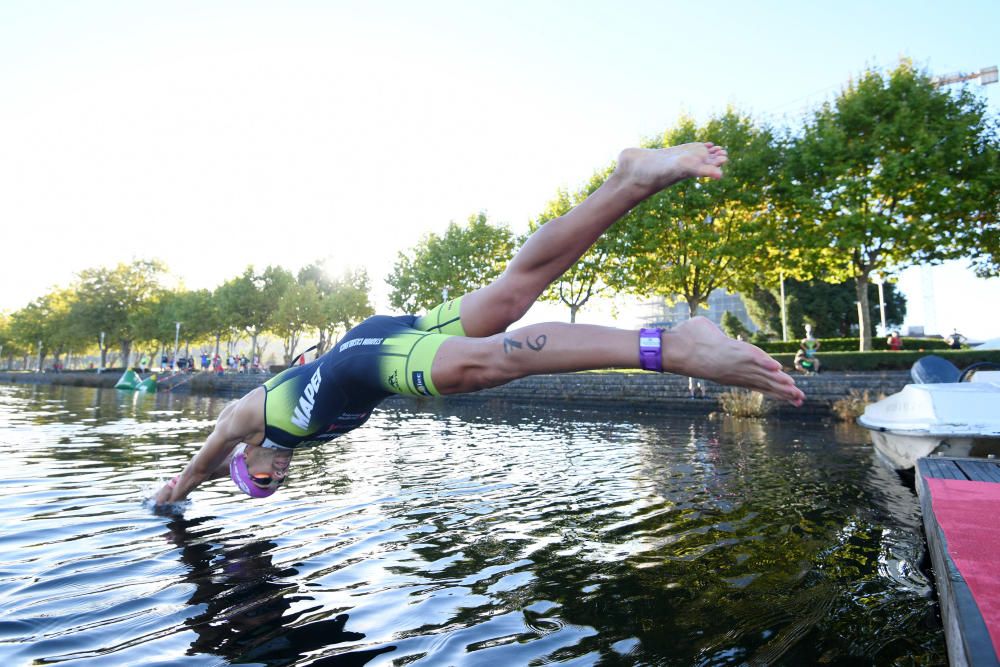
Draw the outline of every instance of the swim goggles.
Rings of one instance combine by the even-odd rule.
[[[230,475],[235,484],[246,494],[255,498],[267,497],[273,494],[279,486],[271,475],[266,473],[250,473],[246,461],[246,443],[240,443],[234,452],[230,465]]]

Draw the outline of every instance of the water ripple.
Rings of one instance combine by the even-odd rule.
[[[875,464],[863,436],[848,429],[799,424],[668,418],[623,412],[571,411],[390,401],[372,417],[370,425],[324,447],[296,454],[288,486],[266,502],[241,498],[225,480],[207,484],[174,514],[156,514],[143,500],[194,453],[227,401],[215,398],[147,395],[79,388],[0,386],[0,606],[0,652],[11,664],[67,662],[73,664],[264,664],[269,665],[770,664],[941,662],[945,653],[929,582],[920,567],[923,551],[917,503],[905,481]]]

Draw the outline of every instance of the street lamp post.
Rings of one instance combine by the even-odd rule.
[[[779,273],[780,283],[780,296],[781,302],[780,306],[782,330],[782,340],[788,342],[787,319],[786,304],[783,272]]]
[[[181,322],[177,321],[179,322],[175,322],[176,327],[175,332],[175,343],[172,363],[171,367],[174,372],[177,368],[177,359],[179,338],[179,334]]]
[[[862,305],[860,301],[856,301],[857,313],[858,313],[859,333],[859,351],[864,351],[863,344],[864,346],[864,337],[863,333],[860,328],[862,323],[864,322]]]
[[[880,336],[887,336],[887,329],[885,309],[884,288],[884,280],[882,276],[878,274],[873,274],[872,279],[878,286],[880,310],[880,315],[881,327]]]

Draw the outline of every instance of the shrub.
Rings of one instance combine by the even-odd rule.
[[[730,389],[720,394],[718,398],[720,406],[726,414],[736,417],[752,417],[756,418],[765,416],[769,409],[763,395],[759,392],[740,389]]]
[[[727,310],[723,314],[721,321],[721,327],[727,335],[733,338],[741,337],[744,341],[750,337],[750,332],[737,316]]]
[[[829,352],[859,352],[859,338],[828,338],[819,340],[820,344],[820,353]],[[903,337],[903,351],[920,350],[945,350],[950,349],[944,340],[936,338],[909,338]],[[759,343],[753,342],[769,353],[793,353],[799,349],[800,344],[799,340],[791,341],[776,341]],[[885,338],[878,337],[872,339],[873,351],[888,351],[887,343]]]
[[[848,395],[835,401],[831,407],[832,412],[840,419],[844,421],[853,421],[863,414],[865,407],[874,402],[870,397],[868,390],[860,391],[852,388]],[[885,397],[883,393],[876,400],[880,400]]]
[[[919,359],[932,352],[915,350],[858,352],[838,352],[824,353],[821,348],[819,355],[823,371],[866,371],[889,370],[908,370]],[[933,354],[949,360],[961,369],[980,361],[990,361],[1000,363],[1000,350],[979,351],[974,350],[933,350]],[[771,355],[787,368],[793,368],[794,354],[786,353],[778,353]]]

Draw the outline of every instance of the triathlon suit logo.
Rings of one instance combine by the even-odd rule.
[[[313,409],[315,405],[315,397],[322,380],[319,367],[317,369],[306,386],[292,415],[291,422],[304,431],[308,430],[309,425]]]
[[[414,371],[412,374],[412,384],[417,392],[422,395],[431,396],[431,392],[427,388],[424,379],[424,371]]]

